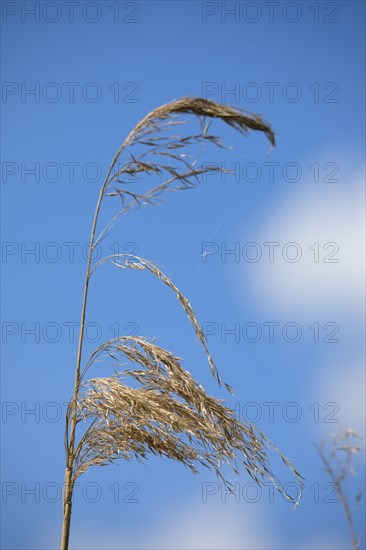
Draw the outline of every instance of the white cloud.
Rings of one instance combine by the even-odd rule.
[[[266,311],[278,311],[279,315],[299,314],[305,316],[315,312],[322,312],[326,306],[327,312],[340,311],[353,315],[363,307],[365,243],[364,234],[364,197],[363,176],[359,173],[350,177],[348,182],[328,184],[316,184],[310,182],[292,190],[255,229],[256,240],[261,245],[263,253],[261,260],[254,264],[242,263],[241,283],[244,300],[250,296],[260,308]],[[268,261],[268,246],[263,246],[262,242],[279,242],[281,246],[275,246],[273,263]],[[295,258],[297,254],[302,257],[293,264],[289,259]],[[288,245],[291,242],[297,243],[297,246]],[[245,243],[249,240],[241,238]]]
[[[125,549],[154,550],[176,549],[193,550],[292,550],[296,549],[301,550],[349,550],[349,543],[347,537],[343,539],[326,536],[312,536],[310,532],[305,539],[302,533],[295,542],[293,538],[290,543],[282,536],[283,530],[278,530],[268,515],[263,509],[247,503],[213,503],[190,505],[186,502],[179,510],[175,506],[169,510],[165,509],[158,516],[162,519],[153,527],[142,524],[141,532],[132,534],[123,526],[120,531],[109,532],[99,528],[94,533],[90,527],[86,533],[79,530],[73,536],[73,543],[70,550],[100,550],[101,548],[119,550]]]
[[[80,532],[74,534],[72,548],[74,550],[89,548],[90,550],[103,548],[118,549],[126,548],[130,549],[158,549],[213,550],[217,549],[234,550],[260,550],[264,548],[275,548],[270,532],[270,526],[263,528],[265,520],[263,513],[259,516],[253,506],[238,503],[230,504],[230,502],[214,504],[208,502],[204,504],[186,504],[179,509],[174,507],[170,510],[164,509],[159,516],[162,520],[153,526],[144,525],[140,532],[133,535],[122,527],[120,536],[116,532],[108,534],[104,530],[100,533]]]

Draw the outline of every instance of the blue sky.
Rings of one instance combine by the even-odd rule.
[[[201,472],[195,477],[178,464],[152,458],[143,465],[132,463],[93,470],[81,478],[75,496],[70,547],[77,549],[124,548],[349,549],[350,540],[341,506],[335,501],[313,444],[347,425],[364,435],[364,241],[364,2],[78,2],[72,7],[64,2],[2,2],[2,266],[5,274],[2,290],[2,547],[8,549],[57,549],[61,530],[61,502],[59,493],[64,473],[63,433],[65,405],[72,392],[87,243],[95,206],[104,173],[124,137],[149,110],[181,96],[201,96],[263,115],[277,133],[277,146],[268,157],[268,144],[262,135],[239,136],[219,122],[213,128],[232,149],[207,151],[207,159],[235,171],[224,179],[210,174],[198,189],[166,196],[164,205],[132,211],[117,224],[101,248],[100,254],[129,251],[157,262],[189,298],[208,337],[208,344],[222,375],[236,390],[233,398],[216,387],[203,354],[174,296],[147,273],[120,271],[106,265],[92,280],[87,315],[88,329],[85,355],[117,332],[156,337],[159,344],[184,358],[183,364],[211,393],[256,422],[307,478],[303,500],[295,513],[279,496],[272,501],[268,486],[256,498],[245,474],[236,479],[238,496],[226,496],[213,475]],[[348,493],[354,496],[365,479],[360,457]],[[354,512],[357,530],[362,531],[364,499]],[[102,220],[107,220],[116,207],[111,198],[103,205]],[[285,483],[293,481],[281,468]]]

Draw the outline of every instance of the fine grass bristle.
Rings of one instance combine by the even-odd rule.
[[[110,377],[88,379],[80,388],[77,406],[77,422],[87,421],[89,425],[75,451],[74,480],[91,466],[103,465],[121,458],[143,460],[149,453],[174,459],[196,472],[199,465],[209,468],[230,487],[230,483],[225,480],[220,470],[221,464],[228,463],[237,474],[240,463],[258,484],[269,480],[287,499],[291,500],[269,468],[268,451],[275,450],[291,470],[302,489],[302,478],[280,451],[248,421],[242,422],[237,419],[234,411],[223,405],[221,401],[207,395],[205,391],[181,365],[180,360],[169,352],[141,337],[130,336],[114,339],[102,345],[92,356],[88,364],[89,369],[96,361],[101,362],[107,357],[113,358],[119,367],[127,359],[132,365]],[[129,378],[136,380],[141,387],[134,389],[123,382]]]
[[[198,185],[203,174],[213,172],[226,172],[223,167],[196,164],[198,159],[191,159],[188,153],[193,145],[209,143],[222,147],[219,137],[208,132],[210,125],[206,119],[219,119],[243,135],[247,134],[250,130],[263,132],[269,140],[271,147],[275,146],[275,135],[270,126],[259,115],[246,113],[226,105],[202,98],[183,98],[157,108],[147,115],[132,131],[118,150],[110,167],[103,191],[104,196],[118,196],[121,201],[121,209],[106,226],[96,240],[95,245],[105,236],[118,218],[132,208],[148,204],[158,204],[158,198],[164,192],[190,189]],[[200,121],[200,132],[193,135],[172,135],[167,133],[186,121],[181,115],[194,115]],[[144,192],[131,191],[128,187],[132,177],[138,181],[148,175],[161,182]],[[134,152],[137,146],[141,146],[145,149],[139,155]],[[119,164],[122,158],[122,168],[113,171]]]

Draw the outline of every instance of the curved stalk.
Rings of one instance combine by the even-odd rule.
[[[343,508],[349,529],[351,537],[353,550],[359,550],[359,542],[353,521],[352,514],[342,487],[342,482],[340,477],[336,475],[332,467],[330,461],[326,457],[322,450],[320,446],[316,446],[319,455],[325,467],[326,472],[327,472],[335,486],[339,500]]]
[[[102,199],[112,171],[122,151],[131,141],[134,135],[142,128],[152,115],[153,112],[145,116],[129,134],[116,153],[109,168],[99,195],[95,211],[91,232],[88,254],[86,273],[82,306],[76,365],[74,388],[72,400],[72,407],[73,411],[70,426],[70,439],[67,446],[67,455],[64,485],[64,505],[61,544],[61,550],[68,550],[71,519],[73,489],[74,485],[73,472],[74,453],[75,441],[77,401],[80,383],[80,371],[84,334],[86,310],[90,276],[90,271],[95,235]]]
[[[67,449],[67,464],[65,473],[64,492],[64,511],[61,544],[61,550],[68,550],[72,504],[72,499],[74,482],[73,477],[73,469],[76,423],[76,408],[80,382],[80,372],[84,333],[87,300],[89,287],[91,262],[94,244],[95,233],[100,209],[105,189],[109,179],[112,170],[121,151],[127,140],[116,154],[110,166],[99,195],[92,226],[89,246],[84,290],[81,317],[78,346],[75,377],[73,397],[72,399],[73,405],[73,410],[70,428],[70,439]]]
[[[91,261],[93,250],[95,232],[104,191],[112,168],[112,165],[101,189],[96,209],[93,222],[89,247],[86,274],[82,307],[77,356],[74,389],[72,401],[73,403],[73,410],[70,428],[70,439],[67,449],[67,463],[65,475],[64,498],[64,510],[61,545],[61,550],[68,550],[70,528],[73,490],[74,483],[73,478],[73,467],[76,423],[76,407],[80,382],[80,373],[82,352],[84,333],[87,299],[88,295]]]

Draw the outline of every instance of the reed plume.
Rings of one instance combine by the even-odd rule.
[[[180,364],[180,359],[144,337],[120,336],[104,343],[82,365],[82,355],[87,299],[90,280],[95,270],[108,261],[119,268],[144,270],[155,276],[174,292],[193,327],[197,338],[205,350],[211,372],[218,384],[222,382],[217,368],[208,350],[206,339],[189,301],[160,268],[148,260],[127,254],[120,254],[104,258],[91,269],[91,260],[94,249],[106,236],[117,219],[132,208],[158,203],[164,192],[190,189],[198,185],[202,174],[224,170],[216,166],[200,165],[189,153],[192,146],[210,143],[219,147],[223,146],[216,135],[211,134],[208,119],[218,119],[245,136],[250,130],[264,133],[273,147],[275,136],[270,126],[258,115],[245,113],[226,105],[199,98],[182,98],[157,108],[144,117],[129,134],[116,153],[110,166],[100,192],[92,225],[86,273],[76,366],[74,391],[67,410],[65,439],[66,449],[66,465],[61,550],[67,550],[69,541],[73,489],[76,479],[91,467],[111,463],[121,458],[143,460],[150,454],[174,459],[196,472],[200,465],[211,469],[230,487],[221,470],[222,463],[227,463],[239,474],[240,463],[258,484],[268,480],[289,500],[293,499],[284,492],[280,482],[270,470],[268,452],[274,450],[291,470],[302,489],[303,479],[285,456],[249,421],[239,421],[231,409],[223,405],[222,401],[207,395],[203,388]],[[120,209],[96,237],[97,222],[102,202],[107,197],[119,197]],[[182,115],[194,115],[200,123],[198,134],[182,135],[175,132],[185,121]],[[98,377],[97,363],[107,363],[112,359],[119,370],[111,377]],[[131,177],[140,184],[154,178],[154,185],[138,192],[130,189]],[[130,379],[139,384],[137,388],[127,384]],[[96,377],[89,378],[91,368]],[[125,368],[126,358],[131,366]],[[231,392],[230,386],[224,382],[227,389]]]

